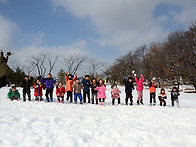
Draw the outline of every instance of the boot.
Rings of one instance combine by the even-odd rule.
[[[139,100],[137,100],[137,104],[139,105]]]
[[[77,104],[77,101],[75,101],[74,104]]]
[[[105,103],[106,102],[102,102],[101,106],[102,104],[104,107]]]
[[[143,106],[143,100],[140,100],[140,102]]]
[[[53,102],[53,99],[51,97],[50,102]]]
[[[46,101],[49,102],[51,101],[47,98]]]
[[[64,100],[62,100],[61,103],[64,104]]]
[[[99,102],[100,107],[102,104],[102,102]]]
[[[81,104],[83,104],[81,100],[80,103]]]
[[[128,105],[128,98],[125,99],[125,104]]]
[[[43,101],[43,98],[40,98],[40,101]]]
[[[133,105],[133,101],[131,101],[130,105],[132,106]]]

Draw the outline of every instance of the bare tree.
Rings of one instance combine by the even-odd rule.
[[[65,64],[67,67],[69,73],[71,74],[75,74],[77,71],[77,70],[81,68],[83,64],[87,59],[87,57],[81,56],[78,54],[74,54],[70,56],[65,58],[64,60]]]
[[[99,62],[94,59],[90,59],[88,62],[90,65],[90,69],[94,78],[96,71],[100,68],[104,66],[104,63],[103,62]]]
[[[49,71],[50,75],[51,73],[54,68],[55,64],[56,64],[58,59],[59,59],[59,55],[58,55],[53,58],[50,53],[47,58],[49,65]]]

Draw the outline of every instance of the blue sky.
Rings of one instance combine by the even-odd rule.
[[[117,1],[109,0],[55,0],[0,0],[0,48],[4,50],[11,49],[15,54],[13,59],[22,64],[29,55],[39,53],[40,51],[47,52],[52,52],[52,54],[59,54],[66,57],[74,53],[76,53],[96,59],[98,61],[103,61],[110,64],[117,58],[145,44],[150,44],[151,42],[164,40],[170,32],[177,30],[186,30],[191,22],[195,20],[196,8],[196,0],[180,0],[176,1],[168,0],[115,0]]]

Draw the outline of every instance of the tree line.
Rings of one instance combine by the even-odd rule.
[[[189,25],[189,29],[186,31],[177,31],[170,33],[165,41],[151,43],[149,46],[145,45],[138,48],[134,51],[132,51],[125,55],[116,59],[114,63],[103,71],[107,76],[107,77],[110,82],[114,82],[118,81],[121,82],[124,76],[131,76],[132,71],[135,70],[139,74],[144,74],[147,80],[153,77],[156,77],[159,83],[173,82],[178,84],[181,82],[188,84],[192,84],[196,89],[196,21]]]

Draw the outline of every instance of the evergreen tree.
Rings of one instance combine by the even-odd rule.
[[[63,82],[64,84],[65,82],[65,72],[62,68],[59,73],[57,75],[58,80]]]

